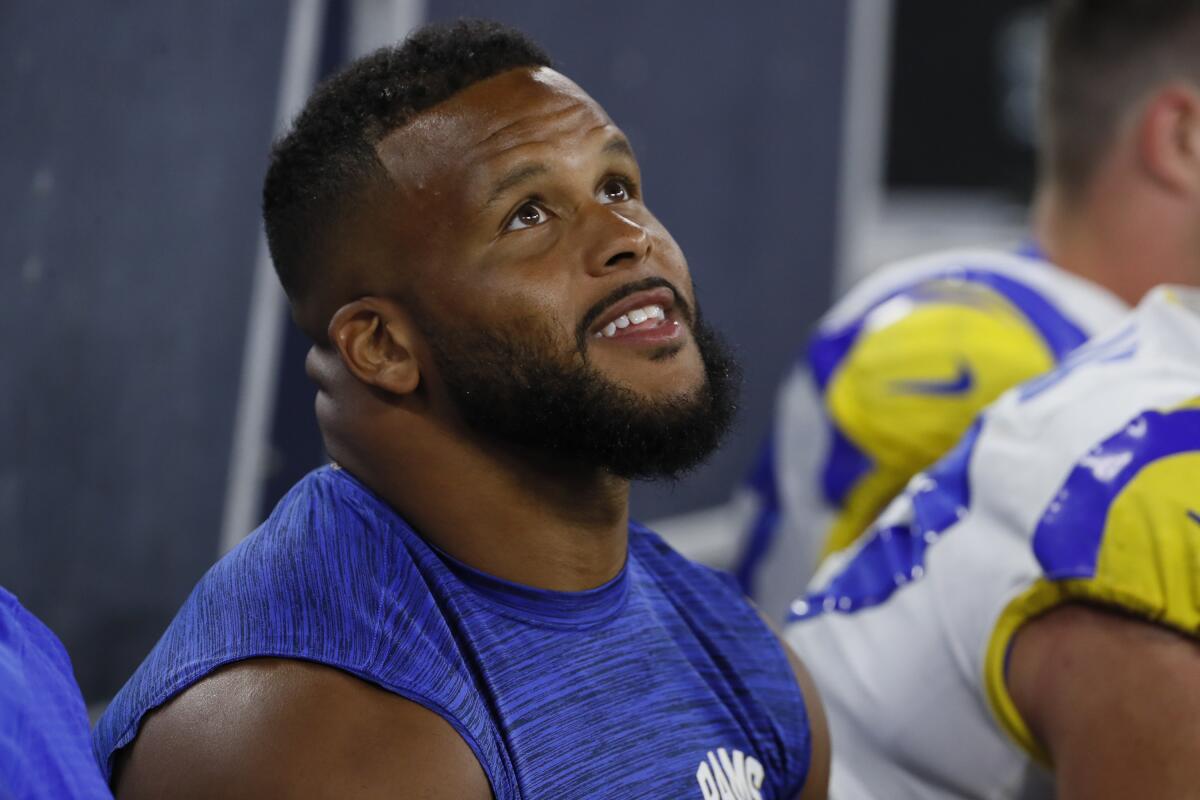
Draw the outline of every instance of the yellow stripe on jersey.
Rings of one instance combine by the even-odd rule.
[[[980,411],[1007,389],[1052,368],[1055,357],[1027,318],[1000,293],[984,285],[960,280],[936,280],[922,286],[918,296],[900,296],[877,307],[864,321],[864,328],[847,356],[831,377],[823,399],[831,421],[872,463],[872,469],[848,492],[826,541],[825,554],[846,548],[856,540],[888,502],[898,494],[911,477],[944,455],[958,440]]]
[[[1006,606],[993,630],[984,663],[984,683],[992,712],[1004,731],[1035,760],[1048,765],[1048,754],[1034,738],[1008,693],[1005,672],[1007,655],[1014,635],[1025,622],[1059,605],[1070,602],[1091,603],[1123,610],[1200,639],[1200,452],[1192,450],[1150,462],[1123,488],[1109,507],[1095,573],[1093,578],[1056,581],[1041,579]],[[1184,408],[1200,408],[1200,403],[1193,402]]]

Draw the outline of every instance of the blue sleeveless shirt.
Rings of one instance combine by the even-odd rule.
[[[95,753],[108,778],[114,753],[134,740],[145,715],[222,665],[254,657],[299,658],[338,668],[420,704],[447,720],[474,751],[498,800],[554,798],[668,798],[793,800],[803,785],[810,761],[810,735],[803,699],[781,645],[743,598],[732,579],[683,559],[647,529],[631,524],[627,565],[615,579],[593,590],[566,594],[523,587],[473,570],[428,546],[391,508],[345,471],[330,466],[312,472],[291,490],[264,524],[204,576],[152,652],[111,704],[94,733]]]

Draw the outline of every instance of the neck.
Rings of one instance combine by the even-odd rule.
[[[1185,234],[1187,221],[1181,218],[1182,209],[1163,194],[1127,183],[1107,182],[1102,177],[1078,199],[1068,198],[1052,187],[1044,187],[1038,192],[1034,207],[1033,228],[1039,244],[1050,261],[1062,269],[1103,287],[1130,305],[1136,305],[1151,288],[1164,283],[1193,283],[1197,268],[1193,241]]]
[[[579,591],[599,586],[616,576],[625,564],[628,535],[628,482],[594,468],[584,468],[478,439],[462,431],[416,424],[399,431],[357,438],[357,442],[392,443],[396,446],[355,446],[348,442],[330,442],[330,450],[335,459],[396,509],[426,541],[477,570],[523,585],[560,591]]]

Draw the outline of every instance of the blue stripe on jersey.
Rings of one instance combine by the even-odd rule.
[[[1037,329],[1056,359],[1060,360],[1073,350],[1083,344],[1088,338],[1085,332],[1062,312],[1037,292],[1024,284],[1007,276],[984,270],[967,269],[962,279],[984,284],[997,291],[1017,307]]]
[[[1064,380],[1080,367],[1094,362],[1101,363],[1110,363],[1130,359],[1137,354],[1139,344],[1136,325],[1129,325],[1110,335],[1092,340],[1064,357],[1055,369],[1041,376],[1036,377],[1021,385],[1019,392],[1022,403],[1031,400]]]
[[[1030,239],[1023,242],[1015,251],[1016,255],[1032,260],[1048,262],[1049,258],[1039,244],[1034,240]]]
[[[866,316],[873,310],[887,300],[897,296],[914,287],[908,287],[887,296],[871,306],[862,316],[841,330],[828,332],[819,331],[811,338],[807,350],[808,364],[819,392],[823,395],[834,373],[849,353],[861,333]]]
[[[822,590],[810,594],[793,605],[789,621],[805,620],[826,612],[850,613],[882,604],[900,587],[923,576],[926,548],[965,514],[970,504],[969,465],[982,424],[979,418],[952,451],[926,473],[913,480],[906,494],[911,504],[908,519],[901,523],[879,528],[869,533],[863,544],[846,565]]]
[[[346,671],[434,710],[456,728],[478,757],[497,799],[699,797],[711,786],[738,779],[718,772],[725,760],[742,764],[764,798],[793,798],[803,786],[811,747],[803,701],[781,645],[741,595],[732,579],[683,559],[651,532],[631,524],[627,567],[614,581],[585,593],[548,592],[508,583],[455,562],[427,545],[394,511],[344,471],[325,468],[312,473],[293,488],[262,527],[205,575],[154,650],[106,711],[93,737],[97,758],[109,770],[113,753],[133,740],[144,715],[226,662],[265,656],[307,659]]]
[[[1186,409],[1167,413],[1149,411],[1138,416],[1120,431],[1097,446],[1074,468],[1038,524],[1033,537],[1033,551],[1049,579],[1091,578],[1095,575],[1109,510],[1113,501],[1144,467],[1158,460],[1185,452],[1200,450],[1200,410]]]
[[[829,437],[829,450],[821,476],[821,486],[827,501],[836,506],[841,506],[849,493],[859,480],[869,472],[872,466],[872,460],[835,426],[830,426]]]

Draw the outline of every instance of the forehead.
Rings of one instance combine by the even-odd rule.
[[[515,162],[551,152],[562,158],[584,149],[590,140],[611,138],[618,131],[602,108],[576,84],[552,69],[541,67],[511,70],[475,84],[414,118],[410,123],[386,136],[377,147],[378,156],[397,185],[424,190],[440,179],[483,180]]]

